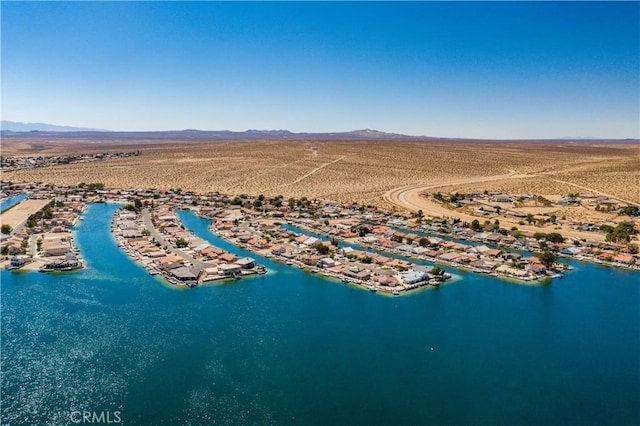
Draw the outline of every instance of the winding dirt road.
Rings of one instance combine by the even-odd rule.
[[[470,178],[433,184],[417,184],[409,185],[393,189],[385,193],[383,197],[387,201],[402,208],[414,211],[423,210],[424,214],[435,216],[452,215],[452,211],[429,201],[420,195],[423,192],[441,187],[453,185],[462,185],[472,183],[479,183],[514,178],[520,178],[531,177],[531,175],[525,175],[510,169],[508,174],[490,176],[484,177]],[[457,216],[462,218],[463,214],[455,213]],[[469,217],[473,219],[475,217],[468,215],[463,215]]]
[[[449,209],[438,203],[432,201],[420,195],[426,191],[453,185],[462,185],[470,183],[479,183],[507,179],[514,179],[534,177],[536,175],[529,175],[521,174],[514,170],[509,170],[508,174],[474,178],[464,179],[452,181],[428,184],[414,184],[396,188],[386,192],[383,197],[387,201],[401,208],[413,211],[422,210],[425,215],[439,217],[454,217],[464,221],[470,222],[476,219],[481,220],[479,217]],[[592,240],[603,240],[605,235],[579,231],[563,226],[561,231],[563,235],[578,238],[584,238]],[[526,230],[535,232],[543,229],[530,225],[522,225],[518,224],[519,220],[510,218],[500,217],[500,221],[503,226],[510,227],[515,226],[522,230]],[[618,199],[620,198],[601,193],[585,187],[580,188]]]

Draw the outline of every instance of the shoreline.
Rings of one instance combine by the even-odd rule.
[[[148,211],[144,211],[144,218],[139,214],[127,213],[125,208],[120,208],[114,215],[110,227],[117,246],[132,260],[153,276],[157,276],[167,283],[179,288],[190,288],[204,285],[226,283],[257,275],[262,275],[266,273],[266,268],[259,266],[252,270],[244,270],[240,269],[231,276],[224,273],[210,274],[220,264],[206,263],[192,257],[162,236],[148,218]],[[141,233],[125,234],[132,229],[125,229],[121,226],[124,218],[131,219],[133,217]],[[157,247],[155,252],[141,252],[142,248],[149,249],[152,245]],[[184,237],[190,240],[198,239],[191,232]],[[183,257],[186,261],[176,258],[176,254]],[[133,242],[138,243],[139,247],[134,247]],[[162,263],[164,259],[167,263]]]
[[[377,253],[383,253],[392,254],[406,258],[418,260],[435,264],[439,264],[448,266],[458,270],[463,270],[467,272],[488,275],[495,277],[501,277],[518,283],[524,285],[536,285],[541,284],[541,280],[550,279],[554,277],[544,276],[527,280],[505,274],[492,272],[476,269],[465,265],[436,258],[431,258],[426,256],[422,257],[405,254],[396,250],[387,249],[370,245],[366,245],[346,240],[340,237],[330,236],[318,230],[313,230],[303,224],[296,222],[294,226],[316,234],[322,235],[329,238],[333,238],[344,243],[354,245],[372,250]]]

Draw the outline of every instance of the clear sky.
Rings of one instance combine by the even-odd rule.
[[[1,1],[2,119],[121,130],[163,130],[193,128],[214,130],[279,129],[314,132],[343,131],[365,128],[416,135],[491,138],[548,138],[570,136],[638,138],[640,130],[640,2],[454,2],[246,3],[162,2],[46,3]]]

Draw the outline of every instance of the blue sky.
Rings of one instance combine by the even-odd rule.
[[[1,2],[2,45],[2,119],[121,130],[216,129],[283,129],[314,132],[341,131],[368,128],[414,135],[491,138],[547,138],[569,136],[640,138],[640,4],[636,2],[445,2],[255,3],[161,2],[47,2]]]

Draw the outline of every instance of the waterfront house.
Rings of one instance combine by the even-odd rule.
[[[629,254],[618,254],[612,258],[612,261],[617,263],[621,263],[627,265],[632,265],[636,262],[633,256]]]
[[[432,249],[422,253],[426,256],[434,258],[438,256],[441,253],[437,250]]]
[[[411,253],[418,255],[422,255],[429,251],[427,248],[418,246],[412,248]]]
[[[286,252],[286,250],[283,246],[279,245],[272,245],[270,249],[271,253],[275,255],[281,255]]]
[[[197,269],[183,266],[171,270],[171,275],[180,281],[184,282],[197,281],[200,273]]]
[[[321,268],[330,268],[336,265],[336,262],[332,259],[328,257],[324,257],[326,258],[321,258],[318,262],[317,266]]]
[[[382,265],[390,261],[390,258],[382,255],[380,254],[376,254],[372,256],[372,261],[376,263],[377,264]]]
[[[444,261],[455,261],[459,256],[460,258],[460,253],[452,252],[448,252],[450,253],[445,253],[438,256],[436,257]]]
[[[222,275],[227,277],[236,276],[240,273],[241,269],[240,265],[232,263],[230,264],[222,264],[218,266],[218,270]]]
[[[390,276],[379,275],[374,277],[374,281],[376,281],[379,285],[389,287],[395,287],[399,285],[399,281],[395,278],[391,276]]]
[[[44,256],[58,256],[63,255],[71,251],[71,246],[68,240],[68,236],[63,237],[61,236],[44,236],[41,248]]]
[[[470,263],[470,266],[485,272],[490,272],[496,265],[495,263],[484,260],[477,260],[477,261]]]
[[[498,257],[502,252],[501,250],[497,249],[488,249],[483,252],[483,255],[491,257]]]
[[[493,234],[489,234],[486,238],[486,241],[493,243],[498,243],[502,240],[503,236],[502,234],[495,233],[491,233]]]
[[[21,255],[15,255],[11,257],[10,264],[12,268],[19,268],[23,267],[26,263],[27,256]]]
[[[230,253],[226,252],[225,253],[219,256],[219,259],[227,263],[231,263],[235,262],[238,258],[238,257]]]
[[[560,253],[568,255],[576,255],[580,253],[581,253],[582,249],[578,247],[564,247],[560,252]]]
[[[318,263],[321,258],[320,256],[316,255],[305,255],[307,256],[302,256],[300,259],[302,263],[308,266],[317,266]]]
[[[405,261],[397,259],[390,259],[385,263],[385,267],[386,266],[397,269],[401,271],[409,269],[412,265],[410,262]]]
[[[546,272],[546,268],[543,264],[539,263],[529,263],[526,267],[526,269],[539,274],[543,274]]]
[[[410,269],[402,274],[401,277],[402,281],[406,284],[413,284],[425,281],[429,279],[429,274],[423,271],[418,271],[414,269]]]
[[[304,244],[307,239],[309,239],[309,237],[305,235],[301,235],[297,237],[293,240],[298,244]]]
[[[250,257],[245,257],[237,260],[234,262],[237,264],[242,268],[245,269],[250,269],[254,267],[255,265],[255,259],[254,259]]]
[[[210,259],[216,259],[218,255],[217,251],[214,247],[210,246],[209,246],[199,251],[201,255]]]

